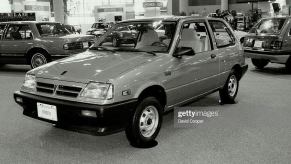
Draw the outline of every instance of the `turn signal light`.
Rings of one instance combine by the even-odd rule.
[[[97,115],[95,111],[83,110],[81,112],[82,116],[88,117],[92,117],[97,118]]]

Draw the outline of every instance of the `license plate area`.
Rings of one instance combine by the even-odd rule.
[[[263,42],[264,41],[260,41],[256,40],[254,44],[254,48],[262,48]]]
[[[83,48],[88,48],[89,46],[88,42],[83,42]]]
[[[37,102],[37,113],[39,118],[41,118],[53,121],[58,121],[57,114],[57,107],[53,105],[46,104]]]

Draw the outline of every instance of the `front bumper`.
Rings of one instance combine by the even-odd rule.
[[[258,51],[244,50],[244,54],[246,58],[247,57],[254,59],[265,59],[270,61],[271,62],[285,64],[289,58],[290,56],[289,54],[282,51],[273,51],[275,52],[269,51]]]
[[[69,130],[92,134],[95,135],[105,135],[114,133],[122,130],[126,127],[133,112],[137,104],[137,100],[135,99],[123,102],[107,105],[99,105],[76,102],[45,97],[38,96],[18,91],[14,93],[14,99],[19,105],[23,107],[23,114],[29,117],[33,118],[54,124],[61,128]],[[37,110],[37,102],[56,106],[57,110],[57,114],[58,122],[45,119],[38,117]],[[84,110],[96,112],[96,117],[91,117],[83,116],[80,112]]]

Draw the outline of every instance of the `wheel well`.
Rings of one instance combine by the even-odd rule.
[[[242,76],[242,69],[240,65],[236,64],[232,69],[232,71],[233,69],[238,78],[238,80],[240,80]]]
[[[50,61],[50,57],[48,52],[42,48],[34,48],[30,49],[27,53],[27,61],[29,64],[31,56],[35,53],[37,52],[41,52],[45,54],[48,58]]]
[[[149,87],[143,90],[141,94],[140,94],[138,98],[140,101],[145,98],[151,96],[155,97],[160,102],[163,107],[166,105],[167,101],[167,99],[165,91],[163,87],[156,85]]]

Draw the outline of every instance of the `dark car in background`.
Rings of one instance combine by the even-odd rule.
[[[271,18],[261,19],[249,32],[244,39],[244,48],[245,56],[251,58],[252,62],[258,69],[262,69],[270,62],[274,63],[285,64],[287,69],[291,71],[291,56],[290,58],[291,52],[291,17],[275,17]]]
[[[111,42],[114,47],[117,47],[121,45],[122,44],[135,44],[138,33],[136,29],[136,27],[130,26],[121,26],[112,31],[109,35],[107,35],[106,39],[103,41],[110,42]]]
[[[74,34],[69,31],[65,26],[59,23],[45,22],[29,22],[23,21],[21,22],[12,22],[0,23],[0,64],[29,64],[33,68],[40,66],[49,62],[53,60],[69,56],[69,55],[74,54],[85,51],[87,49],[94,43],[94,38],[93,36]]]

